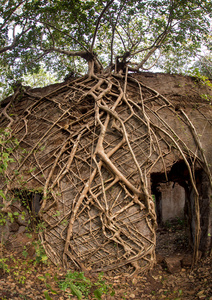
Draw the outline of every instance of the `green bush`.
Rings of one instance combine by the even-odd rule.
[[[72,295],[77,296],[78,299],[82,299],[83,295],[87,300],[89,294],[91,294],[93,289],[93,292],[95,299],[101,299],[102,295],[110,293],[111,297],[115,294],[111,286],[106,284],[105,280],[103,280],[103,273],[99,274],[97,282],[93,283],[92,284],[91,280],[86,277],[85,276],[83,272],[74,272],[68,271],[64,280],[59,283],[60,288],[65,292],[68,287],[71,291]]]

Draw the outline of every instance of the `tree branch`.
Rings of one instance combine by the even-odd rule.
[[[51,37],[53,45],[54,48],[55,46],[55,41],[52,33],[49,27],[50,26],[46,26],[47,29]]]
[[[115,29],[117,33],[119,36],[124,48],[125,52],[127,52],[127,49],[124,43],[124,41],[121,35],[117,29],[118,28]]]
[[[105,6],[100,15],[98,18],[94,33],[93,40],[90,48],[90,52],[94,51],[93,50],[96,38],[98,29],[101,19],[105,12],[114,1],[114,0],[109,1],[111,2],[107,2],[109,3]]]
[[[113,51],[114,37],[117,23],[120,16],[122,10],[126,1],[125,1],[121,7],[120,8],[116,18],[115,24],[112,24],[112,21],[110,17],[110,21],[112,28],[112,33],[111,44],[110,48],[111,52],[111,56],[110,65],[114,64],[113,63]]]
[[[12,10],[12,11],[5,20],[3,24],[1,25],[0,30],[2,30],[2,29],[5,25],[6,22],[8,22],[14,12],[25,2],[27,1],[25,0],[23,1],[22,1],[16,5],[17,6],[13,9]]]
[[[142,60],[140,64],[138,64],[136,69],[137,71],[141,68],[144,69],[143,66],[149,58],[156,50],[160,48],[163,42],[167,36],[170,31],[172,27],[171,26],[173,20],[172,15],[173,17],[173,1],[171,0],[171,5],[169,11],[169,15],[166,27],[164,30],[157,38],[154,42],[152,46],[149,48],[150,50],[147,54]],[[134,53],[131,55],[134,55],[144,51],[144,49],[141,49],[141,50]],[[160,56],[159,56],[155,63],[154,62],[153,67],[157,61],[158,60]],[[151,68],[147,68],[147,70],[149,69]]]
[[[55,26],[44,21],[40,21],[41,23],[54,29],[60,32],[69,37],[82,47],[86,52],[89,52],[88,48],[87,48],[80,42],[76,39],[76,38],[60,29]]]
[[[1,54],[9,50],[11,50],[16,47],[18,41],[20,37],[24,35],[27,31],[29,31],[31,27],[23,31],[16,37],[15,36],[15,28],[14,26],[13,33],[13,39],[12,43],[8,46],[7,46],[0,48],[0,54]]]
[[[155,65],[159,59],[161,55],[161,52],[159,48],[159,50],[160,52],[158,56],[155,60],[152,65],[147,68],[142,67],[142,69],[146,71],[150,69],[155,66]]]
[[[86,59],[86,56],[90,54],[86,51],[72,51],[64,50],[59,48],[53,47],[51,47],[47,49],[43,48],[41,48],[41,50],[47,53],[52,52],[57,52],[62,54],[66,54],[68,56],[79,56],[85,59]]]

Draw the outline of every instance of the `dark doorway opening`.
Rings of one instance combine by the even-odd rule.
[[[189,176],[186,165],[183,161],[181,161],[174,164],[171,169],[167,174],[163,173],[151,173],[151,191],[154,196],[155,200],[156,207],[157,221],[159,225],[161,225],[170,219],[180,218],[184,218],[185,216],[186,205],[190,181]]]
[[[185,162],[181,160],[175,163],[167,174],[163,173],[151,173],[151,190],[155,203],[158,226],[156,251],[161,252],[165,251],[171,254],[171,252],[192,251],[195,235],[195,221],[194,190],[190,180],[189,173]],[[200,245],[199,250],[205,253],[209,246],[208,232],[209,228],[210,192],[210,186],[208,178],[204,171],[198,168],[195,172],[195,178],[196,184],[199,194],[199,198],[201,229]],[[165,244],[169,244],[166,249]]]
[[[185,162],[181,161],[174,164],[171,169],[167,174],[163,173],[151,173],[151,191],[154,198],[158,225],[156,247],[156,253],[157,253],[163,256],[168,256],[181,253],[182,252],[188,252],[192,250],[189,244],[189,230],[187,220],[188,219],[187,212],[188,194],[187,192],[189,188],[189,176]]]

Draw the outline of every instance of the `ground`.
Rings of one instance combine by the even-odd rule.
[[[212,279],[211,258],[204,256],[192,270],[191,263],[192,258],[186,234],[186,230],[182,223],[176,222],[168,222],[162,227],[158,228],[157,239],[157,266],[146,275],[130,277],[125,274],[121,277],[115,277],[105,276],[103,283],[104,287],[108,288],[108,292],[102,296],[102,300],[135,299],[156,300],[161,299],[182,300],[205,299],[212,300]],[[53,265],[47,261],[44,253],[40,251],[39,244],[34,237],[22,234],[14,241],[10,241],[1,246],[0,257],[0,299],[10,299],[14,300],[29,299],[57,299],[61,300],[66,299],[70,299],[77,300],[77,297],[72,295],[68,287],[65,292],[61,290],[60,282],[64,282],[66,271]],[[87,277],[95,284],[98,280],[97,276],[90,276],[87,273]],[[87,299],[96,299],[93,293],[94,289],[92,287]],[[33,243],[30,239],[34,239]]]

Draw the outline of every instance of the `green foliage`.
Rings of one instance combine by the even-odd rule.
[[[64,280],[59,283],[61,290],[65,291],[69,288],[71,291],[72,295],[77,296],[78,299],[82,299],[84,296],[87,300],[90,293],[91,293],[91,289],[94,289],[94,298],[97,299],[101,299],[102,295],[110,293],[111,296],[114,296],[115,292],[113,291],[111,286],[106,284],[105,280],[103,280],[103,273],[99,274],[97,282],[93,283],[92,284],[91,280],[86,277],[85,276],[83,272],[74,272],[68,271]]]
[[[23,220],[23,213],[24,213],[23,211],[21,215],[17,212],[0,212],[0,226],[4,226],[8,220],[11,223],[13,223],[16,218],[20,215]],[[0,205],[0,207],[2,206],[4,205]]]
[[[14,203],[16,201],[22,205],[28,212],[28,214],[23,209],[23,211],[19,213],[15,212],[13,216],[19,216],[22,220],[26,220],[28,223],[28,231],[30,232],[34,231],[34,232],[38,233],[46,229],[45,224],[45,223],[41,221],[38,215],[32,208],[33,197],[38,193],[38,194],[42,194],[42,189],[31,189],[29,190],[25,188],[21,189],[15,189],[11,191]],[[22,179],[20,183],[23,183]],[[27,215],[27,221],[26,219],[26,213]]]
[[[24,247],[23,245],[23,249],[22,254],[25,259],[27,258],[29,254],[28,251],[26,244]]]
[[[43,87],[51,84],[56,82],[57,81],[55,76],[49,72],[47,72],[41,65],[41,67],[38,72],[39,73],[29,73],[23,76],[23,84],[32,87]]]
[[[94,286],[97,288],[94,290],[94,294],[96,298],[97,299],[101,299],[102,295],[104,294],[108,294],[110,291],[110,296],[114,296],[115,295],[115,291],[113,290],[111,285],[107,285],[104,279],[103,278],[103,273],[100,273],[98,277],[98,280],[95,284],[94,282]]]
[[[48,258],[44,249],[42,245],[40,240],[37,240],[32,243],[35,249],[35,264],[41,264],[39,263],[47,264],[49,263]]]
[[[73,295],[77,296],[78,299],[82,299],[82,295],[84,294],[87,297],[91,288],[92,284],[91,281],[84,276],[84,273],[80,272],[74,272],[68,271],[66,277],[64,281],[61,281],[59,285],[60,285],[61,290],[65,291],[68,288],[70,288]]]
[[[7,171],[9,164],[15,162],[15,161],[12,156],[13,151],[19,146],[19,144],[16,138],[15,138],[11,135],[11,131],[8,129],[0,129],[0,170],[1,182],[3,183],[7,183]],[[11,223],[13,223],[15,218],[19,216],[18,212],[10,212],[5,213],[1,211],[0,212],[0,226],[4,226],[8,219]],[[0,197],[6,200],[6,197],[4,192],[1,188],[0,191]],[[2,208],[4,204],[0,204],[0,208]],[[20,216],[23,217],[23,215]]]
[[[13,257],[15,256],[11,256],[8,258],[3,258],[5,257],[0,258],[0,269],[2,269],[4,273],[8,273],[9,274],[20,284],[25,284],[26,279],[28,275],[32,273],[31,266],[30,267],[31,261],[27,261],[23,264],[21,260],[18,258]],[[10,260],[10,266],[8,263]],[[11,263],[12,261],[12,265]]]
[[[62,280],[58,279],[57,275],[56,273],[53,279],[51,274],[47,272],[37,276],[38,279],[43,282],[46,288],[43,292],[46,300],[52,299],[50,295],[57,295],[59,292],[52,288],[52,284],[55,286],[56,283],[62,291],[65,291],[65,294],[69,296],[70,292],[79,299],[86,298],[86,299],[91,298],[100,300],[104,294],[110,294],[111,297],[115,295],[112,285],[106,283],[103,277],[103,273],[98,274],[98,279],[94,281],[86,277],[83,272],[75,272],[67,271],[66,275]],[[35,258],[31,259],[27,258],[28,255],[27,250],[27,246],[24,246],[22,254],[25,256],[25,260],[15,257],[12,255],[6,258],[2,257],[0,259],[0,269],[2,269],[4,273],[8,273],[18,284],[22,285],[26,284],[27,277],[37,269],[35,266],[39,263],[46,263],[46,259],[43,260],[44,255],[44,250],[42,246],[40,241],[35,241],[31,243],[35,248],[36,253]]]
[[[52,299],[49,295],[48,291],[44,291],[44,295],[46,300],[52,300]]]
[[[45,230],[46,226],[44,222],[38,222],[36,226],[36,232],[38,233]]]
[[[18,143],[16,139],[8,138],[10,135],[10,131],[6,129],[0,131],[0,149],[1,147],[0,156],[0,174],[5,175],[5,171],[7,170],[9,162],[10,163],[15,161],[13,160],[15,159],[11,158],[11,153],[13,152],[14,148],[14,142],[17,146],[18,144]],[[2,197],[2,194],[1,195]]]
[[[197,68],[196,68],[189,74],[195,77],[198,82],[199,83],[210,88],[212,88],[212,83],[207,76],[203,75],[199,69]],[[211,95],[207,94],[200,94],[201,98],[208,101],[211,106],[212,103],[212,99]]]
[[[6,172],[10,163],[14,162],[14,159],[11,157],[14,150],[15,149],[16,149],[19,144],[17,140],[17,139],[12,137],[11,134],[10,130],[6,129],[0,129],[0,176],[2,176],[6,182],[7,178]],[[5,199],[5,196],[3,190],[0,189],[0,196]]]
[[[197,78],[197,80],[201,82],[201,84],[205,85],[211,88],[212,87],[212,83],[207,76],[206,76],[202,74],[201,73],[198,68],[195,68],[191,74],[192,75]]]
[[[84,62],[89,60],[85,55],[89,53],[94,58],[97,54],[98,59],[105,68],[115,62],[115,57],[128,53],[127,57],[132,68],[136,62],[140,69],[144,69],[154,63],[159,54],[159,48],[162,55],[157,65],[160,69],[172,72],[183,71],[201,51],[203,44],[207,49],[211,49],[210,38],[210,27],[212,12],[212,1],[202,0],[185,1],[177,0],[173,1],[161,0],[126,0],[108,1],[104,0],[68,1],[51,0],[21,1],[17,0],[9,1],[0,0],[0,53],[1,57],[0,66],[0,92],[4,97],[11,91],[9,85],[14,81],[24,79],[32,84],[40,85],[43,77],[45,85],[48,81],[47,74],[57,72],[56,79],[61,79],[72,71],[76,73],[86,73],[89,67]]]
[[[203,56],[201,55],[199,59],[195,62],[194,66],[194,70],[197,69],[200,74],[207,77],[212,79],[212,53],[211,55],[207,55]],[[211,36],[210,42],[212,42],[212,38]]]
[[[10,75],[11,73],[8,67],[9,66],[6,66],[4,67],[1,62],[1,59],[0,61],[0,101],[4,99],[8,96],[13,92],[13,89],[11,85],[9,84],[12,82],[9,82],[8,77],[12,76]]]
[[[9,273],[10,271],[8,264],[6,263],[8,259],[6,258],[0,258],[0,269],[2,269],[4,273]]]
[[[156,202],[156,198],[154,194],[150,195],[152,196],[152,199],[155,204]]]
[[[47,280],[48,282],[48,278],[51,278],[51,274],[47,273],[45,273],[44,276],[38,276],[38,279],[44,282],[47,289],[51,291],[52,294],[56,294],[58,293],[54,290],[52,288],[48,283]],[[48,300],[48,299],[52,299],[51,298],[49,295],[48,291],[44,291],[45,298]]]

